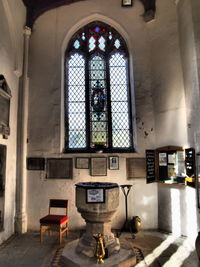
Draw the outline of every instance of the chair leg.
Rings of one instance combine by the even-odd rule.
[[[59,234],[59,242],[61,245],[62,239],[62,229],[60,227]]]
[[[42,225],[40,225],[40,243],[44,242],[43,241],[43,234]]]
[[[66,225],[67,230],[66,231],[66,239],[68,235],[68,225]]]

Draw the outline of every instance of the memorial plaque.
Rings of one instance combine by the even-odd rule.
[[[3,138],[7,139],[9,134],[10,134],[9,122],[10,106],[10,102],[11,94],[7,84],[3,75],[0,75],[0,134],[4,135],[3,136]]]
[[[6,163],[6,146],[4,145],[0,145],[0,196],[3,196],[4,195],[5,185],[5,179]]]
[[[128,179],[135,178],[145,178],[146,174],[145,158],[128,158],[126,159],[127,173],[127,177]]]
[[[27,169],[30,170],[44,170],[45,168],[45,159],[40,157],[35,157],[37,158],[29,157],[31,158],[27,158]]]
[[[155,172],[155,150],[146,150],[146,175],[147,183],[149,183],[154,182],[156,177],[154,176],[156,175]]]
[[[50,179],[72,179],[73,177],[73,162],[72,158],[48,158],[46,163],[47,165],[47,172],[46,177]]]
[[[97,157],[95,158],[91,158],[91,162],[90,171],[91,176],[106,176],[107,174],[107,158],[101,157]]]
[[[77,156],[76,161],[75,167],[78,169],[89,169],[89,158],[85,157],[78,157]]]

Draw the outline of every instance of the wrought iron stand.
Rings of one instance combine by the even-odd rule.
[[[120,186],[125,197],[125,204],[126,218],[122,228],[120,232],[121,233],[117,235],[120,236],[123,231],[125,232],[130,231],[134,239],[134,237],[135,237],[132,232],[131,230],[130,223],[128,220],[128,203],[127,201],[128,195],[131,189],[132,185],[128,184],[124,185],[120,185]]]

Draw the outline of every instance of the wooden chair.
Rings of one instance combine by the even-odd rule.
[[[49,204],[49,214],[46,216],[40,219],[40,241],[42,244],[43,238],[43,233],[47,231],[49,231],[51,234],[51,231],[58,231],[59,233],[59,241],[60,245],[62,241],[62,236],[66,231],[66,235],[67,237],[68,227],[68,200],[54,199],[50,199]],[[65,208],[66,210],[66,215],[59,215],[51,214],[51,208]]]

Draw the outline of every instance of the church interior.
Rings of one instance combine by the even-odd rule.
[[[48,212],[50,200],[68,200],[68,219],[69,237],[78,231],[83,232],[86,225],[86,233],[101,234],[110,237],[110,228],[121,230],[124,226],[131,236],[131,225],[137,217],[141,224],[138,236],[145,243],[145,233],[152,231],[158,236],[160,232],[174,237],[187,239],[191,247],[188,251],[195,253],[194,262],[187,265],[181,265],[189,256],[189,252],[181,263],[166,262],[158,266],[198,266],[198,243],[200,196],[200,93],[200,0],[21,0],[0,0],[0,200],[0,266],[18,266],[16,265],[1,265],[1,250],[9,239],[12,247],[12,237],[17,234],[25,244],[28,240],[23,239],[24,234],[31,239],[30,233],[37,233],[38,254],[42,251],[48,238],[51,247],[52,238],[43,234],[43,243],[39,244],[42,219]],[[112,244],[117,251],[117,238],[112,237]],[[92,265],[71,265],[67,264],[63,266],[94,266]],[[134,266],[125,264],[107,266]]]

